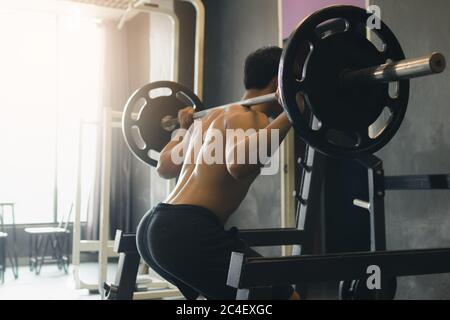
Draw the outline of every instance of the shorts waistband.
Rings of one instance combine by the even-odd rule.
[[[175,205],[164,203],[160,203],[153,208],[153,214],[164,213],[182,214],[186,214],[186,212],[197,215],[199,214],[210,218],[220,223],[220,220],[215,213],[208,209],[200,206],[192,205]]]

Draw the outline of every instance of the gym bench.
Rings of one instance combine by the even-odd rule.
[[[105,299],[112,300],[132,300],[136,294],[136,280],[141,258],[138,252],[136,242],[136,234],[132,233],[122,233],[119,229],[116,233],[114,251],[119,254],[119,258],[118,267],[115,280],[113,284],[104,283]],[[267,246],[290,245],[301,244],[303,241],[303,232],[296,229],[266,229],[262,230],[244,230],[239,232],[240,238],[244,240],[251,246]]]

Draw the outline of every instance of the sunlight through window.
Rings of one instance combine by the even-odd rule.
[[[58,215],[64,215],[74,200],[80,119],[96,121],[99,108],[99,81],[101,34],[97,19],[82,16],[73,11],[61,12],[52,8],[47,11],[45,7],[26,10],[10,8],[0,8],[0,36],[2,49],[0,53],[0,142],[0,201],[11,201],[16,203],[16,223],[36,223],[53,222],[55,218],[55,204],[57,203]],[[93,174],[92,168],[95,161],[96,130],[89,130],[90,137],[85,136],[83,164],[86,168],[84,174]],[[84,183],[88,185],[89,177],[84,177]]]

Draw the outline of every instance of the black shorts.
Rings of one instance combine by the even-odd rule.
[[[239,252],[248,257],[262,257],[238,237],[238,230],[234,227],[227,232],[216,216],[207,209],[195,206],[159,204],[142,219],[137,231],[137,242],[140,254],[145,262],[156,272],[166,280],[176,286],[187,299],[197,299],[200,295],[208,299],[219,300],[235,300],[237,292],[235,288],[227,286],[227,278],[232,252]],[[289,286],[273,287],[266,299],[280,299],[287,300],[293,294],[293,288]]]

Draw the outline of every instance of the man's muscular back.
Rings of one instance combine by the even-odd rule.
[[[240,106],[234,106],[224,110],[218,110],[192,125],[189,131],[188,137],[184,143],[185,156],[178,182],[174,190],[165,202],[174,205],[194,205],[206,208],[214,212],[224,224],[228,218],[239,206],[245,197],[251,185],[260,172],[238,179],[232,175],[233,170],[230,166],[230,162],[227,158],[230,153],[230,150],[237,141],[231,141],[229,133],[235,130],[246,131],[250,129],[258,130],[266,127],[269,123],[269,119],[265,114]],[[215,160],[212,164],[205,160],[209,157]]]

